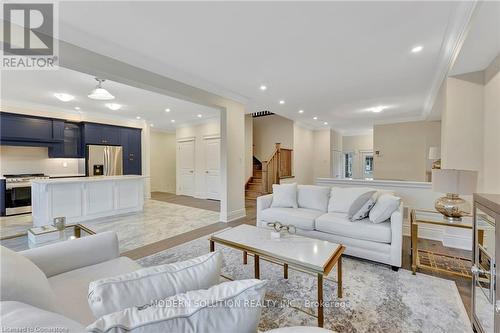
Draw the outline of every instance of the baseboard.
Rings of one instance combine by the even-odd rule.
[[[220,217],[220,221],[223,222],[229,222],[233,221],[246,217],[246,209],[244,208],[237,210],[229,212],[230,213],[222,212],[221,210]]]

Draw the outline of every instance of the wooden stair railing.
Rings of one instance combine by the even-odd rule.
[[[280,179],[292,177],[292,149],[281,148],[281,144],[276,142],[275,149],[270,158],[266,161],[262,161],[262,192],[266,194],[268,193],[272,193],[272,184],[280,184]]]

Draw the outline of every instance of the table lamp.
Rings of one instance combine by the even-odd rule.
[[[432,165],[432,169],[441,169],[440,148],[435,146],[430,146],[429,149],[428,159],[433,161]]]
[[[446,196],[438,198],[435,203],[436,210],[443,214],[445,218],[451,222],[457,222],[461,221],[462,216],[467,215],[469,206],[465,200],[459,197],[459,194],[471,195],[476,189],[477,183],[477,171],[450,169],[432,169],[432,185],[433,191],[437,192],[446,193]]]

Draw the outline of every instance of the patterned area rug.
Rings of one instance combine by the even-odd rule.
[[[397,272],[393,272],[390,267],[348,257],[343,262],[344,298],[336,299],[336,284],[333,280],[337,271],[332,272],[324,282],[324,299],[331,306],[325,309],[325,327],[341,333],[348,332],[399,333],[414,332],[431,333],[444,332],[449,333],[472,332],[469,320],[455,284],[451,281],[422,274],[412,275],[410,271],[401,269]],[[316,312],[314,305],[317,293],[317,284],[315,276],[294,270],[290,267],[288,280],[283,279],[282,267],[276,264],[261,260],[261,279],[269,280],[266,296],[268,306],[263,309],[259,330],[264,331],[278,327],[293,326],[317,325],[316,318],[307,313]],[[141,265],[149,266],[185,260],[209,252],[208,238],[204,237],[138,260]],[[250,257],[247,265],[242,265],[242,252],[216,244],[216,249],[222,251],[224,258],[223,275],[235,279],[253,278],[253,261]]]

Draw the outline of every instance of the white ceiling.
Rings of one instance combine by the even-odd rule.
[[[488,1],[486,2],[481,2],[472,20],[470,29],[468,33],[459,55],[456,60],[449,75],[455,75],[484,70],[500,52],[500,1]]]
[[[1,90],[2,103],[20,106],[27,106],[27,105],[66,110],[70,112],[78,112],[73,108],[80,107],[80,112],[91,112],[104,113],[108,115],[133,119],[139,116],[157,129],[169,131],[174,131],[176,127],[190,124],[199,123],[209,119],[216,118],[219,114],[218,110],[167,96],[110,81],[103,82],[103,87],[116,97],[112,101],[99,101],[90,99],[86,96],[97,84],[93,76],[66,69],[61,68],[55,71],[3,71]],[[54,97],[54,93],[62,92],[75,96],[74,100],[67,102],[63,102]],[[113,111],[105,107],[105,103],[117,103],[123,106],[120,110]],[[169,113],[164,112],[166,108],[171,109]],[[202,114],[202,118],[198,118],[198,114]],[[170,122],[173,118],[175,123]]]

